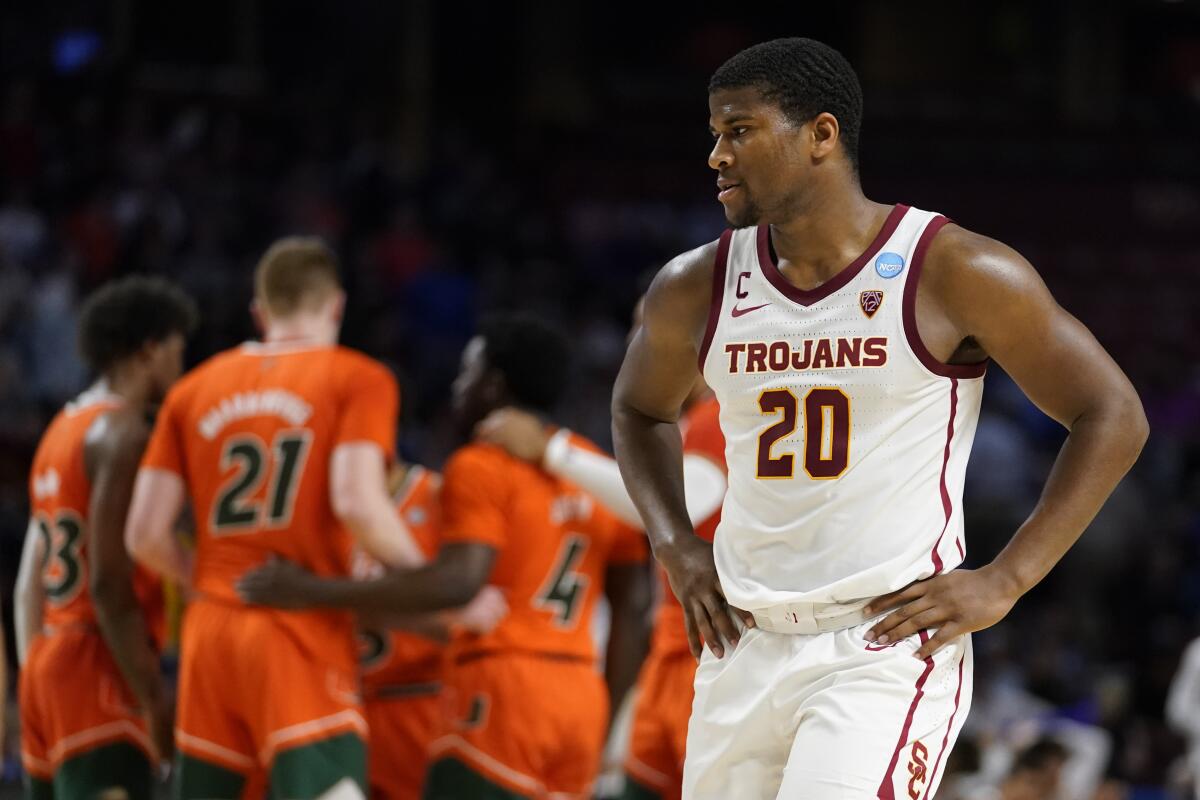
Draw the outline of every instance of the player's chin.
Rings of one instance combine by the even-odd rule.
[[[753,204],[729,202],[724,205],[725,217],[732,228],[744,228],[757,225],[759,216],[758,210]]]

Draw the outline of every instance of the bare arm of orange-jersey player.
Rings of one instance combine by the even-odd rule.
[[[387,458],[382,447],[371,441],[354,441],[338,445],[332,454],[330,466],[330,498],[334,513],[350,532],[365,552],[389,567],[412,567],[422,565],[426,559],[392,502],[387,489]]]
[[[185,487],[182,477],[173,471],[152,467],[142,467],[137,473],[125,528],[125,545],[135,561],[185,587],[191,583],[192,559],[175,532],[175,524],[184,508],[185,500]]]
[[[444,516],[445,542],[433,561],[418,569],[390,571],[371,580],[320,579],[286,561],[273,561],[245,575],[238,583],[239,594],[248,602],[286,608],[328,607],[352,610],[364,615],[424,612],[465,606],[480,592],[490,575],[497,553],[504,541],[506,522],[499,497],[503,492],[504,476],[475,454],[459,452],[448,463],[443,477],[442,506],[448,513]]]
[[[90,593],[96,610],[98,624],[110,651],[141,710],[150,716],[151,730],[161,757],[169,757],[173,749],[173,723],[166,703],[157,655],[150,643],[150,635],[134,587],[134,566],[125,547],[124,527],[138,465],[148,438],[145,421],[134,410],[122,409],[100,417],[92,426],[85,440],[84,456],[92,487],[89,503],[88,549],[90,565]]]
[[[41,578],[41,566],[45,557],[43,540],[36,519],[30,517],[14,591],[14,621],[19,666],[24,666],[31,642],[41,632],[44,595],[44,590]]]
[[[329,491],[332,510],[366,553],[388,567],[416,567],[426,560],[415,539],[402,521],[388,490],[388,462],[393,458],[399,412],[399,390],[394,376],[381,364],[369,361],[351,362],[341,375],[336,389],[340,394],[340,413],[334,434],[334,446],[329,465]]]

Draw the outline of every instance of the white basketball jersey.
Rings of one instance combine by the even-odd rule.
[[[920,341],[915,326],[916,287],[927,245],[946,218],[897,204],[874,241],[860,257],[820,287],[806,292],[787,282],[771,258],[768,225],[724,232],[717,251],[712,306],[699,365],[719,401],[721,426],[725,436],[729,486],[714,544],[716,565],[729,603],[752,611],[792,602],[844,603],[880,595],[960,564],[965,555],[961,495],[980,405],[985,364],[946,366],[932,357]]]

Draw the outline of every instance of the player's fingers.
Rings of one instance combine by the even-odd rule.
[[[706,608],[700,600],[692,598],[691,604],[695,621],[699,633],[714,655],[720,658],[724,656],[724,644],[713,623]]]
[[[729,643],[730,647],[736,647],[740,637],[740,633],[733,618],[732,613],[724,599],[715,592],[703,599],[710,618],[724,641]]]
[[[683,604],[684,611],[685,631],[690,652],[696,660],[700,659],[702,651],[702,643],[698,629],[690,604]]]
[[[748,611],[731,606],[728,606],[731,612],[737,614],[747,628],[756,628],[757,626],[753,613]]]
[[[911,584],[904,588],[888,594],[877,597],[864,608],[864,613],[869,616],[873,616],[911,601],[923,595],[926,589],[924,582],[919,581]]]
[[[875,643],[883,644],[903,637],[893,632],[915,615],[925,611],[933,606],[933,603],[926,598],[919,598],[904,605],[875,624],[867,633],[865,638]]]
[[[894,628],[888,633],[881,636],[874,642],[878,644],[886,644],[900,641],[920,631],[934,627],[942,621],[941,616],[936,609],[930,609],[911,616],[902,623]]]
[[[922,645],[914,655],[917,659],[922,660],[930,658],[944,647],[954,641],[960,634],[958,627],[951,623],[944,626],[937,631],[934,636]]]

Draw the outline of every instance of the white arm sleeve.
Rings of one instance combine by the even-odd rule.
[[[590,494],[623,522],[640,528],[644,525],[623,483],[617,463],[611,457],[573,445],[569,440],[570,432],[564,429],[557,432],[548,443],[543,461],[544,468],[555,475],[575,483]],[[723,501],[727,484],[725,473],[708,458],[693,454],[685,454],[683,460],[685,495],[688,513],[693,526],[700,524],[719,509]]]

